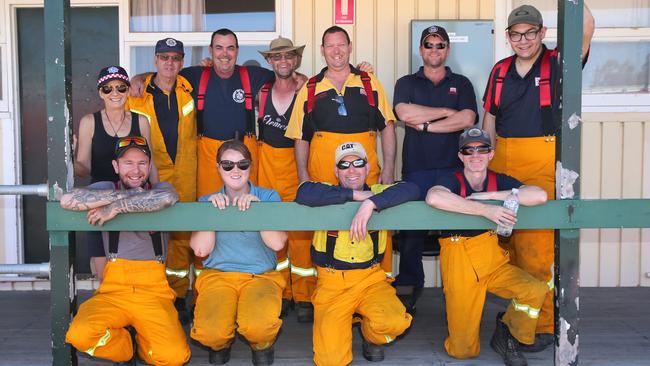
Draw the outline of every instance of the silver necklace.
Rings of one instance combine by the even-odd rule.
[[[123,111],[122,118],[119,126],[117,129],[117,131],[113,126],[113,124],[108,115],[107,111],[105,110],[104,109],[104,113],[106,116],[110,126],[114,133],[114,137],[118,137],[118,131],[120,131],[124,123],[125,119],[126,112]]]

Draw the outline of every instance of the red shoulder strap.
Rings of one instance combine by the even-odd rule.
[[[361,70],[360,74],[361,80],[365,91],[367,96],[368,104],[373,107],[377,106],[376,105],[376,102],[374,96],[373,89],[372,91],[371,79],[367,72]]]
[[[494,105],[499,109],[500,103],[500,99],[502,91],[503,82],[512,62],[515,57],[511,56],[502,61],[500,64],[499,71],[498,75],[496,76],[496,80],[494,100]]]
[[[311,113],[313,111],[314,107],[314,99],[317,80],[317,79],[316,75],[308,80],[307,85],[308,94],[307,99],[307,114]]]
[[[251,111],[252,111],[253,107],[252,96],[250,81],[248,70],[246,66],[240,66],[239,68],[240,78],[242,83],[242,87],[244,91],[245,103],[245,109]]]
[[[260,90],[259,103],[258,114],[258,118],[262,118],[264,116],[264,112],[267,98],[270,91],[273,85],[274,84],[270,81],[266,83],[265,83]]]
[[[205,96],[209,79],[210,79],[211,67],[207,66],[203,68],[200,79],[198,92],[197,99],[197,110],[202,111],[204,108],[204,104]]]
[[[547,50],[543,53],[541,64],[539,85],[540,89],[540,107],[551,107],[550,79],[550,60],[551,54],[555,51]]]
[[[459,170],[459,171],[454,172],[454,174],[458,181],[460,186],[460,193],[459,195],[464,198],[466,197],[467,193],[464,177],[462,171]]]
[[[492,192],[497,191],[497,176],[495,172],[488,170],[488,174],[487,178],[488,178],[487,192]]]

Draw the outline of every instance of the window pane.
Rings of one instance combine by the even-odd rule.
[[[597,27],[627,28],[636,27],[650,27],[650,0],[590,0],[586,3],[591,10],[595,18]],[[533,5],[539,9],[543,17],[546,27],[557,28],[557,0],[513,0],[513,8],[525,4]]]
[[[4,99],[3,98],[3,85],[2,64],[3,66],[2,59],[2,48],[0,48],[0,100]]]
[[[140,47],[131,47],[131,74],[135,75],[140,73],[154,71],[155,69],[153,62],[154,56],[154,46],[144,46]],[[238,64],[255,65],[265,67],[269,66],[266,61],[257,51],[266,50],[269,46],[259,45],[240,45],[238,59]],[[208,46],[185,46],[186,53],[184,66],[199,65],[201,60],[210,56]]]
[[[275,31],[275,0],[218,1],[214,0],[130,0],[130,28],[132,32],[211,32],[220,28],[228,28],[234,31],[243,31],[254,32]]]
[[[592,42],[589,58],[583,72],[583,93],[588,94],[617,93],[648,93],[650,80],[650,41],[642,42]]]

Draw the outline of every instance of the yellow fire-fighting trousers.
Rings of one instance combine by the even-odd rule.
[[[339,183],[334,173],[336,148],[343,143],[348,142],[358,142],[363,146],[368,156],[368,162],[370,167],[370,171],[366,179],[366,183],[369,187],[378,182],[380,171],[376,149],[377,143],[375,132],[364,132],[347,134],[319,131],[315,132],[310,143],[310,148],[308,164],[308,171],[312,181],[327,183],[334,185]],[[388,275],[392,276],[392,236],[388,235],[384,256],[381,262],[381,266]]]
[[[216,157],[218,149],[222,145],[224,141],[214,139],[203,136],[198,139],[197,146],[197,156],[198,160],[197,175],[197,196],[199,197],[216,192],[221,189],[223,183],[218,172],[217,161]],[[257,184],[257,167],[258,163],[257,148],[257,142],[256,137],[246,135],[243,141],[250,151],[252,159],[250,179],[253,184]]]
[[[508,327],[512,335],[522,343],[530,344],[534,343],[535,329],[539,314],[539,309],[548,290],[544,282],[540,281],[521,269],[508,263],[509,259],[507,254],[498,244],[497,234],[490,231],[475,237],[453,237],[440,239],[441,249],[440,258],[441,272],[446,303],[448,330],[449,334],[444,343],[445,349],[450,356],[461,359],[475,357],[480,353],[479,332],[486,294],[489,292],[511,301],[502,320]]]
[[[190,333],[191,338],[216,351],[228,347],[232,344],[236,331],[248,341],[252,349],[261,350],[269,348],[274,342],[282,324],[280,316],[283,289],[285,285],[284,279],[280,273],[273,271],[258,275],[238,272],[224,272],[213,269],[204,269],[197,278],[196,284],[199,293],[194,314],[194,324]]]
[[[278,262],[278,270],[283,276],[287,285],[284,290],[283,298],[303,302],[309,302],[316,285],[315,270],[311,261],[310,250],[313,233],[302,231],[290,231],[287,245],[281,250],[277,252]],[[258,184],[262,187],[272,188],[279,193],[283,201],[290,202],[295,200],[298,184],[298,178],[295,160],[295,153],[293,148],[275,148],[263,142],[258,142],[259,163],[258,170]]]
[[[347,270],[331,270],[317,266],[318,276],[317,287],[312,298],[314,309],[313,340],[314,361],[317,366],[330,365],[334,366],[347,365],[352,361],[352,319],[354,312],[362,315],[361,330],[364,338],[369,342],[375,344],[386,344],[392,342],[410,326],[412,318],[396,295],[396,291],[390,284],[383,269],[378,265],[367,269]]]
[[[527,185],[536,185],[545,190],[549,199],[555,199],[555,136],[543,136],[542,137],[520,138],[507,138],[497,137],[495,155],[489,167],[496,172],[510,175]],[[537,325],[536,333],[554,334],[554,308],[553,303],[554,291],[549,291],[554,288],[553,270],[554,256],[554,230],[532,230],[514,230],[512,236],[506,246],[511,253],[511,262],[547,284],[549,290],[543,305]]]
[[[178,320],[178,314],[173,305],[174,293],[167,283],[164,264],[153,261],[139,261],[119,259],[114,261],[108,261],[104,273],[104,280],[94,295],[80,306],[78,313],[74,318],[66,335],[66,341],[80,351],[95,357],[107,359],[116,362],[123,362],[132,358],[133,352],[131,337],[125,326],[133,326],[137,332],[138,356],[149,365],[182,365],[190,359],[190,350],[183,330]]]

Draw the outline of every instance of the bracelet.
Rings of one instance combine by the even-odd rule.
[[[423,125],[423,132],[428,132],[428,128],[431,122],[427,122],[423,123],[424,127]]]

